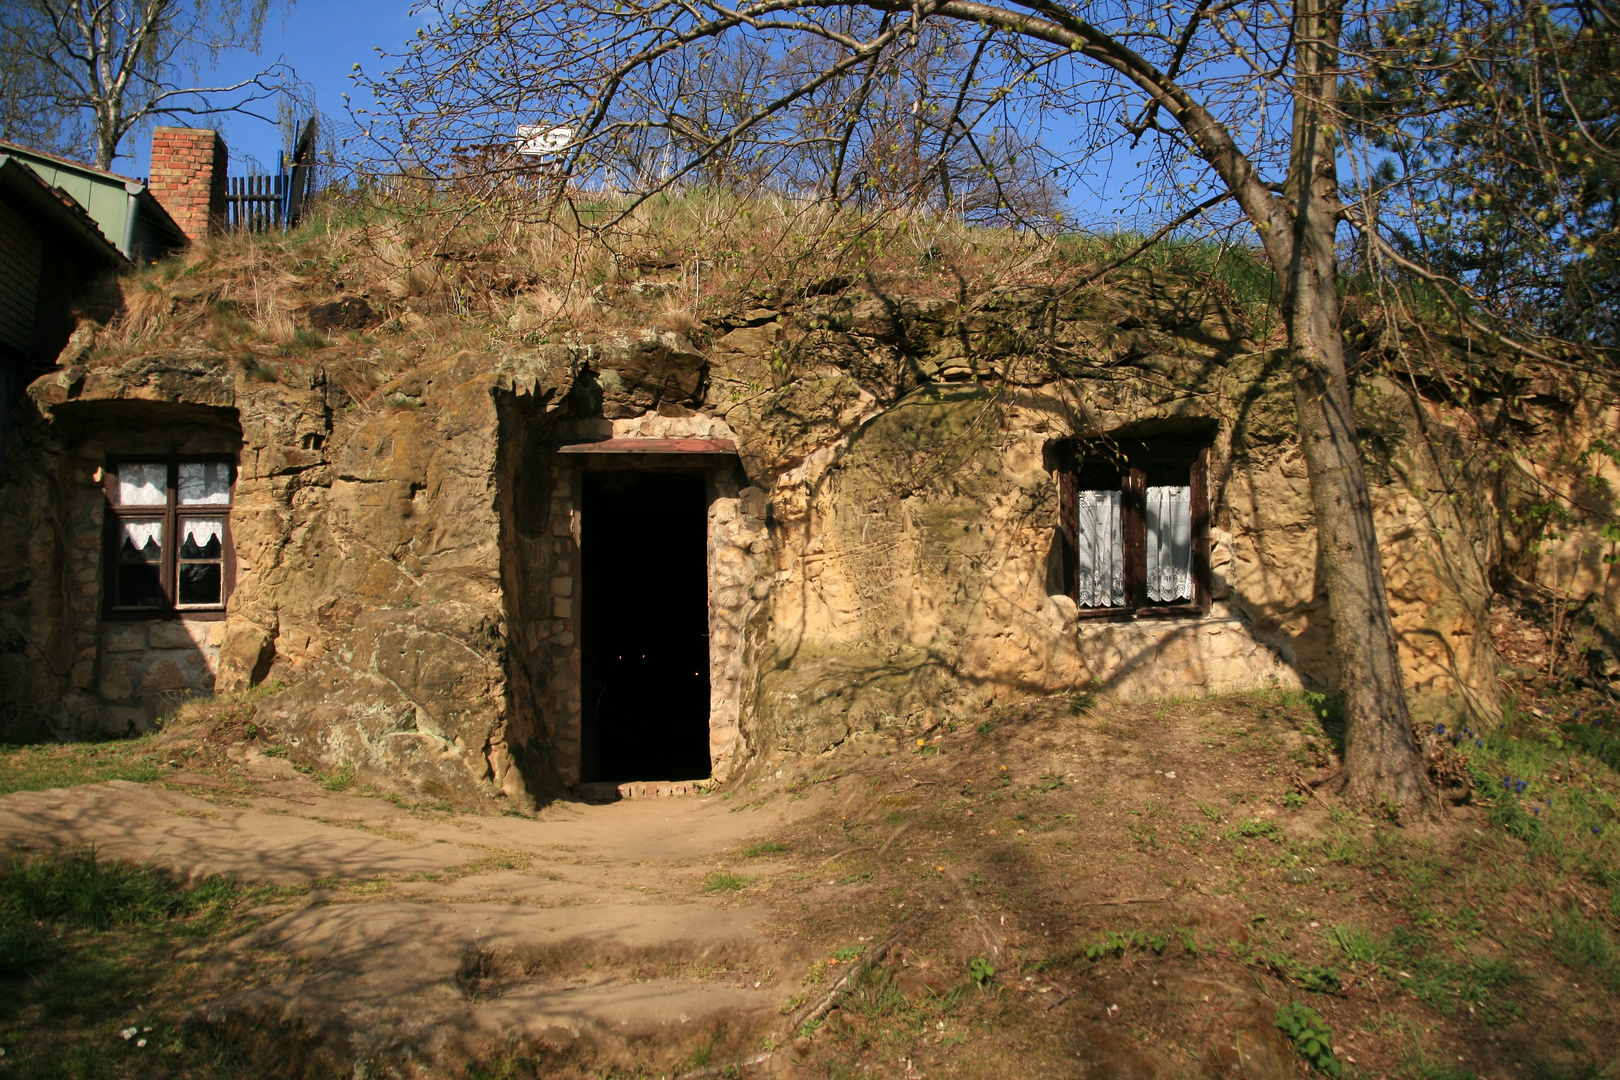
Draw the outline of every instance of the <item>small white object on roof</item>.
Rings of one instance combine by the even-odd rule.
[[[573,140],[575,129],[570,127],[547,127],[540,125],[517,125],[516,134],[519,141],[518,153],[526,156],[549,157],[561,152]]]

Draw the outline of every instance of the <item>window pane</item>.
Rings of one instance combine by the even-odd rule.
[[[197,518],[181,517],[179,521],[180,546],[179,555],[181,559],[217,559],[221,557],[223,537],[223,520],[216,518]]]
[[[125,506],[164,506],[167,499],[167,465],[163,463],[125,463],[118,466],[118,503]]]
[[[1078,604],[1087,608],[1121,606],[1125,604],[1123,537],[1121,513],[1121,490],[1090,489],[1077,492],[1077,556]]]
[[[155,518],[120,521],[119,555],[115,567],[115,603],[121,607],[159,608],[163,606],[160,574],[162,558],[162,521]]]
[[[218,605],[221,601],[221,585],[222,581],[221,564],[214,563],[183,563],[179,565],[178,582],[178,604],[183,605]]]
[[[230,466],[228,462],[218,461],[214,462],[193,462],[179,464],[178,501],[183,505],[228,505],[230,501]]]
[[[1147,542],[1146,562],[1147,596],[1150,601],[1169,602],[1193,599],[1191,487],[1184,485],[1147,487],[1145,514]]]

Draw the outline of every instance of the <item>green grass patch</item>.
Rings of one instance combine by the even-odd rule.
[[[196,885],[182,887],[169,875],[157,869],[99,859],[94,849],[26,860],[14,857],[0,884],[0,916],[8,924],[20,922],[53,923],[103,930],[118,924],[145,924],[198,913],[233,900],[237,886],[216,876]]]
[[[354,766],[347,765],[342,768],[332,772],[317,774],[324,790],[332,792],[344,792],[354,786],[356,779]]]
[[[1091,962],[1120,958],[1131,952],[1149,952],[1161,956],[1170,943],[1170,936],[1163,931],[1151,933],[1136,930],[1122,933],[1112,930],[1080,950],[1078,955]]]
[[[218,877],[188,885],[157,869],[101,859],[91,850],[14,860],[0,866],[0,975],[9,977],[7,991],[0,994],[0,1040],[6,1076],[87,1080],[137,1075],[220,1076],[262,1075],[262,1070],[205,1030],[184,1023],[204,989],[195,977],[195,962],[181,959],[193,947],[211,939],[222,941],[243,928],[233,912],[246,890]]]
[[[1230,299],[1258,316],[1271,309],[1276,297],[1275,274],[1250,250],[1205,241],[1174,238],[1160,241],[1129,261],[1126,267],[1151,273],[1193,276],[1222,289]],[[1120,258],[1141,244],[1145,237],[1133,231],[1123,230],[1109,233],[1077,233],[1060,237],[1055,244],[1054,255],[1057,260],[1076,264],[1105,263]]]
[[[709,875],[703,886],[703,892],[708,893],[722,893],[739,891],[744,889],[756,879],[723,872],[716,872]]]
[[[740,855],[745,858],[755,858],[784,853],[790,849],[784,844],[767,841],[763,841],[747,846],[741,850]]]
[[[1611,991],[1620,991],[1620,952],[1608,928],[1600,920],[1588,918],[1573,907],[1553,922],[1553,952],[1571,968],[1589,970],[1596,974]]]
[[[1336,926],[1330,934],[1349,962],[1373,967],[1382,977],[1402,987],[1447,1018],[1465,1008],[1491,1028],[1524,1013],[1513,991],[1528,980],[1511,962],[1466,955],[1435,941],[1423,924],[1454,929],[1478,920],[1467,907],[1457,915],[1443,918],[1420,913],[1418,927],[1398,929],[1386,936],[1376,936],[1358,926]]]
[[[1380,964],[1386,961],[1389,955],[1389,951],[1386,940],[1376,938],[1363,928],[1355,926],[1335,926],[1331,934],[1349,961],[1358,963],[1373,964]]]
[[[1620,804],[1615,785],[1620,779],[1620,714],[1611,706],[1581,708],[1556,700],[1539,713],[1521,710],[1510,703],[1499,726],[1491,732],[1477,732],[1468,727],[1442,731],[1438,724],[1434,732],[1453,745],[1466,763],[1477,800],[1485,804],[1490,824],[1525,843],[1532,856],[1549,858],[1562,870],[1609,886],[1616,914],[1620,916],[1620,897],[1611,881],[1620,881]]]
[[[170,771],[154,745],[154,735],[110,742],[50,745],[0,746],[0,795],[23,791],[37,791],[117,780],[145,783],[158,779]]]
[[[1280,842],[1283,838],[1281,831],[1270,821],[1256,818],[1246,818],[1224,832],[1226,838],[1231,840],[1268,839]]]

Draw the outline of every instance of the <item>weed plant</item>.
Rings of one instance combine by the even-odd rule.
[[[722,872],[716,872],[708,876],[703,886],[703,891],[707,893],[723,893],[740,891],[745,889],[753,882],[754,878]]]
[[[1296,1001],[1287,1003],[1278,1009],[1275,1024],[1292,1042],[1298,1054],[1315,1070],[1334,1078],[1343,1076],[1343,1069],[1333,1054],[1331,1029],[1317,1012],[1308,1005]]]

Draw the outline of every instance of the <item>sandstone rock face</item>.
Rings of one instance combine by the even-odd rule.
[[[1109,297],[1003,290],[964,307],[953,300],[815,296],[790,309],[754,309],[703,352],[668,330],[620,334],[495,362],[467,352],[399,374],[361,401],[340,389],[321,366],[287,364],[266,372],[202,350],[152,356],[117,367],[64,369],[37,382],[11,435],[0,491],[0,715],[10,732],[80,737],[145,729],[181,695],[270,686],[257,714],[301,764],[459,805],[530,804],[582,779],[580,459],[562,448],[601,439],[730,440],[738,457],[662,464],[703,470],[708,504],[710,761],[720,781],[788,755],[861,752],[974,715],[1001,696],[1082,691],[1138,697],[1281,688],[1331,691],[1334,675],[1305,466],[1293,433],[1291,386],[1278,354],[1256,347],[1229,313],[1135,278]],[[1618,601],[1595,534],[1606,510],[1595,502],[1559,543],[1534,547],[1518,525],[1535,493],[1472,457],[1469,413],[1376,373],[1363,379],[1355,396],[1401,652],[1418,721],[1494,715],[1499,695],[1486,621],[1493,573],[1512,572]],[[1065,439],[1102,434],[1198,437],[1209,440],[1209,611],[1182,618],[1086,619],[1062,588],[1056,447]],[[119,454],[233,454],[239,465],[230,518],[237,578],[220,619],[116,620],[105,615],[103,468]],[[1618,415],[1608,391],[1545,393],[1569,406],[1539,412],[1548,459],[1526,466],[1548,484]]]
[[[290,684],[259,705],[262,722],[283,736],[293,758],[325,770],[348,768],[381,788],[412,791],[460,806],[501,798],[531,801],[520,771],[514,769],[507,728],[512,712],[503,621],[498,396],[535,397],[538,370],[490,373],[463,359],[415,371],[379,391],[381,408],[355,409],[346,420],[333,420],[316,464],[293,463],[256,476],[243,469],[249,497],[238,494],[238,507],[252,507],[254,570],[239,581],[230,622],[242,647],[221,657],[221,679],[228,688],[263,680]],[[284,421],[282,450],[313,443]]]
[[[284,734],[289,749],[305,761],[349,765],[382,782],[413,788],[433,798],[462,803],[479,794],[491,795],[495,779],[491,745],[504,730],[504,685],[500,645],[486,613],[471,605],[451,600],[402,610],[370,610],[357,617],[339,660],[318,666],[313,674],[267,700],[259,710],[264,722]]]

